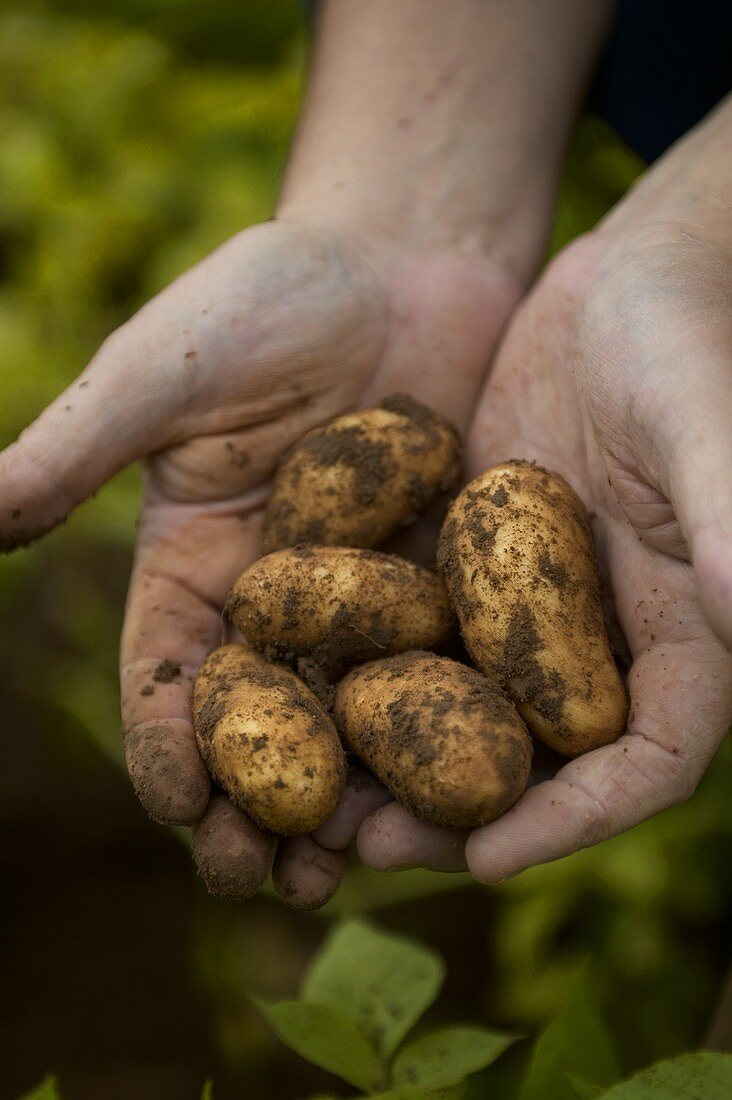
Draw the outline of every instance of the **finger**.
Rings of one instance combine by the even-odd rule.
[[[255,894],[268,878],[271,871],[277,845],[276,838],[260,829],[222,794],[216,794],[211,799],[202,818],[193,828],[193,853],[195,862],[209,893],[226,899],[246,900]]]
[[[448,830],[415,818],[405,809],[397,803],[391,803],[376,811],[359,828],[357,840],[358,854],[364,864],[376,871],[394,871],[422,867],[436,871],[455,872],[466,870],[465,845],[468,832]]]
[[[157,723],[153,721],[136,724],[125,733],[124,743],[126,766],[137,796],[150,817],[161,824],[174,825],[191,825],[200,818],[207,805],[210,785],[208,774],[196,750],[190,721],[170,718]]]
[[[109,338],[85,370],[0,456],[0,546],[6,551],[25,544],[64,520],[71,510],[131,461],[169,442],[185,388],[173,377],[173,363],[179,363],[175,342],[182,340],[180,318],[166,337],[162,333],[160,312],[153,303]],[[182,361],[186,351],[181,345],[179,356]]]
[[[305,911],[319,909],[328,902],[337,889],[346,866],[347,858],[345,852],[333,852],[322,848],[309,836],[292,837],[281,842],[272,874],[275,889],[286,904],[292,908]]]
[[[220,637],[220,624],[215,612],[188,590],[166,576],[144,573],[135,575],[129,599],[132,622],[146,625],[133,636],[127,624],[123,633],[121,683],[125,757],[130,777],[140,801],[153,819],[168,824],[194,824],[206,808],[210,786],[208,773],[197,749],[192,722],[192,685],[198,667]]]
[[[126,759],[135,790],[149,814],[158,821],[176,824],[194,824],[206,808],[210,783],[208,773],[198,752],[192,722],[192,686],[198,668],[210,651],[220,643],[222,632],[220,609],[226,592],[241,569],[257,555],[259,518],[256,514],[244,520],[237,516],[211,515],[181,505],[164,510],[156,509],[144,524],[129,593],[121,646],[121,697]]]
[[[580,757],[564,766],[553,779],[530,788],[512,810],[494,822],[474,832],[466,844],[468,869],[482,882],[499,882],[533,865],[554,860],[618,834],[691,795],[727,729],[732,711],[732,670],[729,656],[707,630],[698,639],[681,643],[660,641],[637,659],[630,673],[631,707],[628,732],[615,743]]]
[[[348,778],[343,796],[337,808],[328,820],[312,834],[313,839],[322,847],[334,851],[342,850],[348,847],[355,838],[361,823],[377,809],[391,801],[391,796],[368,771],[356,765],[351,765],[348,770]]]

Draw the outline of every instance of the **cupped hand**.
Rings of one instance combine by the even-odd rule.
[[[152,818],[168,823],[194,825],[194,852],[210,889],[229,896],[247,896],[267,877],[276,845],[211,785],[197,751],[191,721],[191,682],[205,655],[222,640],[221,608],[237,574],[259,555],[260,514],[278,458],[295,439],[322,420],[395,391],[407,391],[465,427],[473,409],[487,359],[519,292],[514,280],[492,262],[447,251],[407,252],[390,243],[288,220],[267,223],[237,235],[153,300],[107,340],[83,374],[0,457],[0,547],[8,551],[48,531],[122,467],[144,457],[142,511],[121,647],[121,686],[126,758],[134,787]],[[337,885],[345,860],[344,852],[364,815],[387,799],[383,790],[359,774],[318,839],[298,838],[281,843],[274,865],[275,885],[290,904],[307,908],[323,903]]]
[[[515,315],[503,342],[473,425],[469,449],[469,476],[510,457],[530,458],[563,475],[582,497],[591,515],[603,578],[633,659],[628,676],[630,710],[626,733],[615,743],[560,766],[536,781],[507,815],[469,835],[445,832],[413,819],[395,803],[378,810],[359,828],[358,849],[365,863],[382,870],[421,865],[440,870],[468,869],[481,881],[494,882],[611,837],[691,795],[730,725],[732,712],[732,520],[732,322],[732,252],[707,242],[683,220],[639,223],[621,216],[593,235],[576,242],[555,261]]]

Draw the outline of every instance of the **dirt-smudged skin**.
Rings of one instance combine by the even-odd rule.
[[[346,743],[388,789],[414,815],[449,829],[475,828],[497,818],[516,802],[528,783],[532,753],[531,739],[516,709],[499,688],[480,673],[451,659],[417,651],[372,662],[350,672],[336,689],[335,722]]]
[[[271,873],[277,847],[277,839],[273,835],[265,834],[222,793],[215,793],[211,799],[203,817],[194,827],[192,833],[193,849],[196,865],[210,893],[218,897],[241,900],[250,898],[260,889]]]
[[[589,522],[582,502],[563,478],[531,463],[514,461],[492,468],[470,483],[453,502],[441,532],[438,557],[467,649],[479,668],[504,686],[532,731],[554,750],[573,757],[615,740],[624,731],[627,717],[627,694],[614,662],[602,614],[597,561]]]
[[[344,415],[310,431],[290,449],[278,469],[263,520],[263,553],[304,543],[370,548],[378,545],[396,531],[414,520],[438,495],[456,486],[460,474],[461,444],[457,431],[446,419],[406,395],[396,394],[386,399],[377,407]]]
[[[210,654],[200,669],[194,687],[194,720],[199,751],[216,782],[228,793],[234,803],[262,827],[282,836],[307,834],[320,826],[337,806],[345,786],[345,756],[332,720],[309,689],[289,670],[268,661],[244,645],[224,645]]]
[[[346,547],[305,546],[272,553],[252,564],[237,581],[227,602],[227,612],[250,644],[257,649],[286,659],[303,658],[331,673],[341,672],[355,663],[413,648],[431,648],[446,642],[455,622],[443,581],[436,574],[395,555]]]

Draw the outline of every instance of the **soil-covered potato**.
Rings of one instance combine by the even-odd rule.
[[[459,829],[479,827],[501,815],[516,802],[528,783],[532,753],[531,740],[518,712],[499,687],[475,670],[450,659],[425,652],[414,651],[375,661],[349,672],[336,689],[335,721],[343,739],[402,805],[418,817],[444,827]]]
[[[329,674],[335,674],[356,663],[413,648],[433,648],[449,638],[454,619],[443,581],[434,573],[400,557],[376,551],[342,547],[304,546],[272,553],[251,565],[238,579],[227,602],[226,611],[252,646],[281,659],[305,658]]]
[[[411,522],[441,493],[455,486],[460,473],[461,441],[456,429],[444,418],[406,395],[398,394],[385,399],[379,406],[339,417],[306,433],[288,452],[277,471],[264,516],[262,539],[264,553],[304,543],[370,548],[378,545],[401,527]]]
[[[438,563],[445,577],[467,649],[477,666],[488,676],[496,678],[513,699],[532,732],[553,749],[571,757],[615,740],[624,731],[627,714],[626,692],[614,662],[602,614],[598,569],[590,524],[581,500],[563,478],[531,463],[514,461],[492,468],[470,483],[453,502],[440,535]]]
[[[259,654],[243,645],[225,645],[212,652],[200,668],[194,687],[194,719],[198,748],[215,781],[225,790],[234,803],[262,827],[282,836],[307,834],[320,826],[336,808],[345,785],[345,756],[332,720],[312,693],[291,670],[268,662]]]

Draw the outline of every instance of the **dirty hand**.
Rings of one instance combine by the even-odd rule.
[[[125,465],[144,456],[142,512],[121,648],[122,703],[126,756],[133,784],[150,815],[161,822],[195,825],[194,847],[203,876],[214,890],[236,897],[252,891],[252,874],[267,877],[274,845],[218,792],[209,801],[210,781],[196,748],[191,721],[191,680],[207,653],[221,641],[221,608],[233,580],[259,553],[259,522],[271,475],[283,450],[313,425],[356,405],[373,403],[389,392],[408,391],[465,427],[479,388],[486,358],[514,301],[515,286],[489,261],[434,251],[413,256],[394,248],[377,250],[337,233],[286,220],[247,229],[188,272],[109,337],[82,375],[0,457],[0,538],[6,551],[44,534]],[[303,837],[281,843],[274,881],[292,904],[308,907],[322,902],[337,885],[348,844],[360,819],[386,796],[359,777],[324,834],[328,850]]]
[[[732,716],[732,378],[732,229],[727,198],[732,182],[732,101],[661,161],[593,234],[574,243],[553,263],[511,321],[471,432],[469,477],[511,456],[533,459],[565,476],[591,512],[601,568],[632,657],[628,680],[631,707],[626,733],[615,743],[567,763],[530,787],[512,811],[470,835],[444,832],[413,819],[396,805],[383,807],[363,823],[357,838],[364,862],[380,870],[420,865],[446,870],[469,869],[481,881],[496,882],[619,833],[691,795],[729,727]]]

